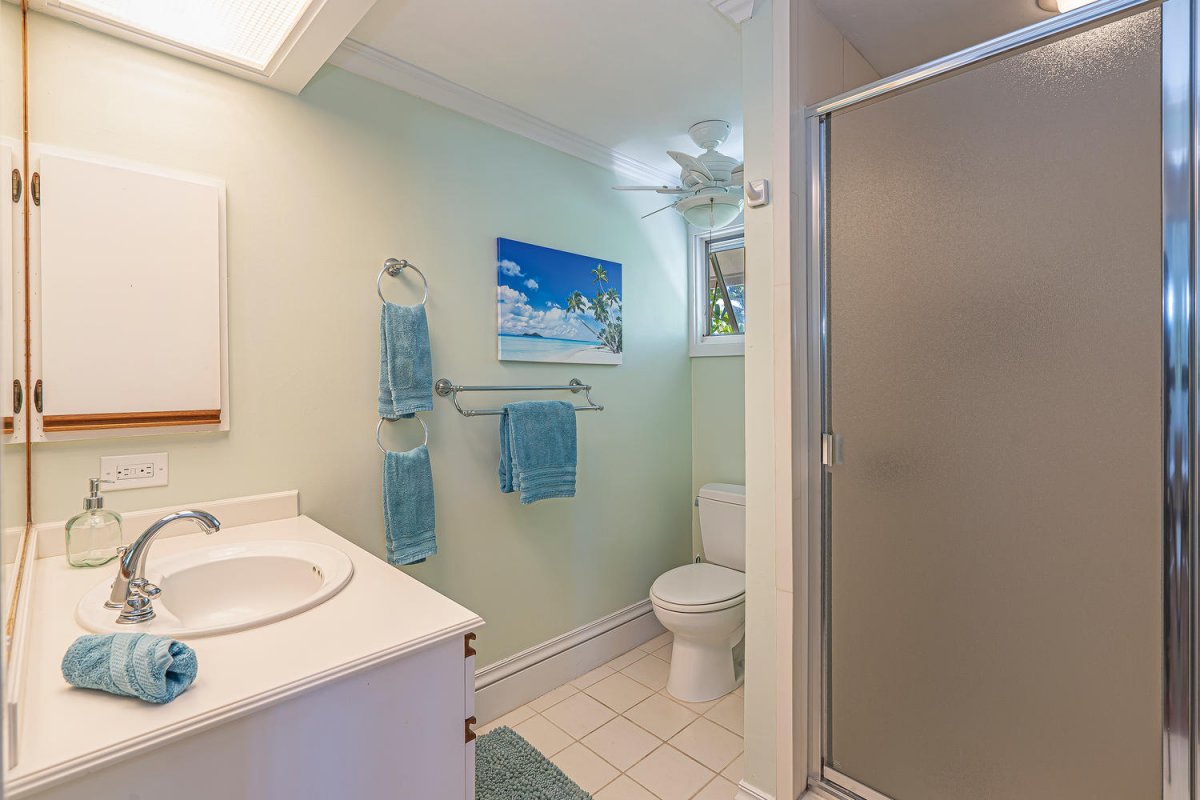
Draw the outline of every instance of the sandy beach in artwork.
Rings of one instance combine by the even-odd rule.
[[[595,364],[621,364],[621,354],[613,353],[602,347],[599,342],[595,342],[514,335],[500,335],[500,353],[503,360],[512,360],[538,362]]]

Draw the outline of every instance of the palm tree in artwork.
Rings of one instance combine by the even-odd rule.
[[[567,306],[568,312],[578,312],[583,313],[589,310],[589,302],[580,291],[576,290],[571,293],[567,299]],[[582,319],[579,319],[580,323],[582,324],[598,338],[602,339],[602,333],[595,329]]]
[[[566,305],[568,312],[577,312],[581,315],[579,320],[610,352],[621,353],[623,348],[623,338],[620,294],[614,287],[604,288],[608,281],[607,271],[603,264],[599,264],[592,270],[593,282],[597,287],[596,297],[589,299],[577,290],[568,295]],[[588,312],[600,326],[597,330],[581,317]]]
[[[568,311],[573,312],[577,311],[584,312],[587,310],[588,303],[586,299],[580,291],[576,290],[569,295],[567,299],[567,305]]]

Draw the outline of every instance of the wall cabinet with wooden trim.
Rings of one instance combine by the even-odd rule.
[[[31,438],[40,441],[194,430],[223,430],[229,428],[227,349],[225,314],[225,193],[222,181],[36,145],[31,148],[31,168],[40,184],[31,213],[30,318],[32,379],[24,394],[34,403]]]
[[[0,141],[0,172],[7,190],[5,194],[10,201],[10,213],[0,214],[0,421],[4,437],[11,437],[14,431],[14,371],[18,363],[22,337],[15,325],[17,319],[23,319],[23,304],[19,309],[14,291],[15,267],[23,258],[21,230],[21,200],[25,187],[18,156],[20,151],[18,142]]]

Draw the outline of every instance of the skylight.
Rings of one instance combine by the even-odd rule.
[[[312,0],[59,0],[58,5],[160,40],[259,71],[264,71],[286,41]]]

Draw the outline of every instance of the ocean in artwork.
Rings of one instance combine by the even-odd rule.
[[[621,277],[622,268],[619,263],[502,238],[497,240],[498,353],[500,360],[620,365],[623,359],[623,339]]]

